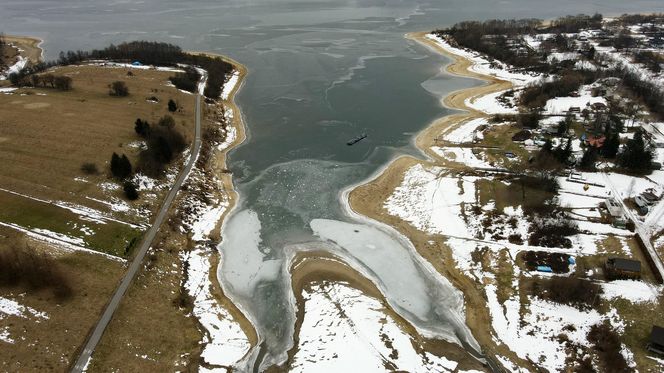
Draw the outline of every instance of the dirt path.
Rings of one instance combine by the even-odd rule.
[[[408,38],[453,59],[452,63],[445,68],[448,72],[455,75],[483,80],[487,83],[480,86],[452,92],[441,101],[448,108],[463,110],[465,112],[449,115],[435,120],[416,136],[416,145],[426,153],[433,160],[425,161],[408,156],[400,157],[392,163],[376,178],[354,189],[349,196],[349,204],[354,211],[392,226],[410,239],[420,254],[464,293],[467,324],[487,355],[500,355],[509,357],[513,361],[521,363],[526,367],[530,364],[517,358],[515,354],[503,346],[497,347],[491,334],[491,321],[483,288],[465,275],[455,267],[450,248],[446,245],[444,236],[427,234],[418,230],[408,223],[387,213],[382,204],[401,183],[405,172],[415,164],[433,165],[452,168],[449,162],[435,154],[430,148],[436,145],[436,138],[470,120],[489,116],[488,115],[468,107],[466,103],[488,94],[510,89],[512,84],[494,77],[482,75],[468,69],[472,66],[472,61],[451,53],[425,37],[426,32],[407,34]]]

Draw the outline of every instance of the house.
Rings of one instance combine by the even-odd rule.
[[[620,204],[613,198],[606,198],[605,203],[606,207],[610,215],[614,218],[618,218],[622,217],[622,208]]]
[[[589,136],[586,140],[586,142],[590,147],[601,148],[606,140],[606,137],[603,135],[598,136],[592,135],[593,136]]]
[[[607,278],[612,280],[617,279],[639,279],[641,276],[641,262],[637,260],[626,259],[614,257],[610,257],[606,260],[605,267]]]
[[[664,356],[664,328],[656,325],[652,327],[652,328],[649,340],[647,347],[648,351],[656,353]]]
[[[570,107],[568,111],[571,113],[580,113],[581,111],[580,107],[579,107],[573,106],[575,107]]]

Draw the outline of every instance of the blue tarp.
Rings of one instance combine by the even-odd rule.
[[[575,264],[575,260],[574,258],[570,256],[568,260],[568,262],[570,265],[574,265]]]
[[[546,272],[550,273],[553,272],[551,267],[549,266],[537,266],[537,271],[542,272]]]
[[[134,66],[140,66],[143,64],[139,63],[141,62],[135,61],[131,64]]]

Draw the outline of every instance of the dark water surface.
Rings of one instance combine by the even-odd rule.
[[[247,142],[229,154],[229,167],[233,170],[242,201],[225,226],[221,252],[224,259],[219,276],[227,292],[254,322],[263,342],[259,365],[263,367],[283,360],[292,342],[294,307],[286,265],[292,252],[315,248],[333,251],[378,284],[392,306],[424,333],[466,343],[472,349],[477,347],[461,316],[461,294],[417,256],[409,242],[386,227],[348,215],[338,196],[345,187],[366,179],[398,154],[420,154],[412,145],[412,137],[432,120],[448,112],[439,105],[440,95],[478,83],[470,80],[451,77],[440,72],[445,59],[404,38],[406,32],[428,30],[468,19],[536,17],[543,18],[580,13],[618,14],[627,12],[664,11],[663,1],[544,1],[540,0],[366,1],[200,1],[0,0],[0,32],[42,36],[47,58],[55,58],[60,50],[97,48],[127,40],[145,39],[171,42],[191,50],[209,51],[228,55],[248,66],[250,73],[237,99],[250,133]],[[349,148],[344,142],[364,132],[369,138]],[[258,350],[245,360],[245,370],[254,365]]]

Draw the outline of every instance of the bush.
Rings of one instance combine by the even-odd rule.
[[[23,286],[31,290],[35,290],[50,289],[58,299],[65,299],[70,298],[73,294],[73,290],[66,272],[62,270],[59,264],[51,257],[45,254],[38,253],[21,239],[13,236],[11,240],[5,239],[4,245],[0,245],[0,286],[14,287],[17,286]]]
[[[67,76],[56,76],[54,79],[54,87],[59,90],[66,91],[71,90],[72,88],[72,78],[71,78]]]
[[[561,253],[553,253],[542,251],[526,251],[523,255],[523,259],[528,270],[532,271],[536,270],[538,266],[547,266],[551,267],[554,273],[565,273],[569,272],[569,262],[568,262],[570,255]]]
[[[598,324],[592,326],[588,335],[588,340],[593,344],[598,356],[599,364],[602,371],[612,373],[632,372],[627,363],[621,352],[622,344],[619,335],[612,327],[606,324]]]
[[[578,233],[578,227],[574,221],[564,215],[564,213],[559,212],[545,217],[536,217],[530,229],[529,245],[548,247],[571,247],[571,241],[567,237]]]
[[[550,278],[537,280],[535,287],[536,296],[557,303],[569,305],[583,309],[589,308],[593,306],[598,296],[602,290],[601,286],[590,281],[573,277],[555,276]]]
[[[135,122],[135,132],[140,136],[144,138],[148,138],[150,131],[150,126],[148,122],[143,120],[139,118],[137,118]]]
[[[86,162],[81,166],[81,170],[83,173],[91,175],[98,174],[98,169],[96,164],[91,162]]]
[[[157,125],[152,127],[149,135],[147,139],[147,149],[141,152],[139,162],[139,167],[142,172],[151,177],[158,177],[163,174],[166,165],[170,163],[179,154],[186,148],[187,143],[183,135],[176,129],[174,120],[171,116],[167,115],[160,119]]]
[[[169,78],[169,79],[177,88],[194,93],[197,91],[198,82],[200,78],[200,75],[197,70],[191,67],[187,67],[183,73],[177,73]],[[169,106],[170,109],[170,103]]]
[[[129,95],[129,90],[125,82],[121,81],[114,81],[112,84],[111,82],[109,94],[112,96],[120,97],[124,97]]]
[[[177,103],[174,100],[170,99],[169,98],[168,104],[168,108],[169,112],[173,112],[177,111],[178,107]]]

